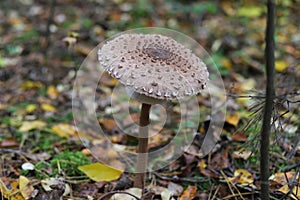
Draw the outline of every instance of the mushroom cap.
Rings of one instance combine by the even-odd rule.
[[[201,92],[207,85],[209,74],[205,65],[202,60],[195,55],[191,50],[169,37],[158,34],[123,34],[109,41],[100,48],[98,52],[98,59],[100,63],[111,76],[117,79],[123,84],[136,92],[153,98],[167,100],[180,99],[189,96],[195,95]]]

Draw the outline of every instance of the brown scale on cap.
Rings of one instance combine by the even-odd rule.
[[[99,61],[107,72],[122,83],[136,92],[153,98],[170,100],[183,98],[187,96],[195,95],[201,92],[206,86],[208,79],[208,72],[205,64],[191,51],[173,39],[169,37],[157,34],[123,34],[107,42],[98,52]]]

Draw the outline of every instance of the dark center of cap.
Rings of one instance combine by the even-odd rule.
[[[164,59],[162,60],[169,59],[171,57],[172,53],[169,51],[161,48],[157,48],[149,47],[145,49],[144,48],[144,52],[150,56],[155,59]]]

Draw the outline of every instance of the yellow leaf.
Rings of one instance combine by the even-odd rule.
[[[222,66],[229,70],[233,69],[232,68],[232,63],[230,59],[225,57],[224,56],[221,60],[221,62]]]
[[[292,199],[299,200],[300,196],[300,186],[294,186],[293,189],[293,195],[292,193],[289,195]],[[285,185],[283,186],[277,190],[285,194],[288,194],[290,191],[290,189],[288,185]]]
[[[3,184],[3,182],[0,178],[0,191],[5,198],[8,198],[9,193],[10,195],[10,191],[6,186],[4,182]]]
[[[236,11],[233,7],[233,3],[230,1],[221,1],[221,7],[224,12],[228,15],[231,16],[235,14],[236,12]]]
[[[59,93],[57,89],[53,86],[49,86],[47,90],[47,95],[50,97],[48,98],[55,99],[59,96]]]
[[[287,184],[287,183],[292,181],[296,173],[294,172],[279,172],[277,173],[276,173],[270,176],[269,180],[272,181],[276,182],[277,183],[282,185]],[[295,178],[298,179],[298,176]]]
[[[14,180],[10,183],[8,184],[10,189],[7,188],[5,183],[0,179],[0,191],[4,197],[5,198],[12,200],[24,200],[24,198],[20,193],[18,188],[19,184],[19,182]]]
[[[56,112],[55,106],[54,108],[51,104],[43,103],[42,105],[41,103],[41,108],[45,111],[52,112]]]
[[[27,105],[25,109],[26,109],[26,112],[31,113],[35,111],[37,107],[37,105],[35,104],[31,104]]]
[[[203,169],[207,167],[207,165],[204,159],[201,159],[198,163],[197,167],[199,167],[199,169]]]
[[[263,12],[263,8],[262,7],[254,6],[246,6],[244,7],[240,7],[242,8],[238,9],[237,14],[238,16],[252,18],[256,18],[260,16]]]
[[[21,86],[21,88],[25,90],[28,89],[39,88],[43,86],[43,84],[41,82],[37,81],[38,82],[30,81],[25,81]]]
[[[72,31],[68,33],[68,36],[76,38],[79,37],[79,33],[77,32]]]
[[[26,199],[32,198],[31,197],[34,190],[34,187],[30,184],[30,180],[29,180],[24,176],[20,176],[19,179],[19,186],[22,196]]]
[[[275,63],[275,67],[276,71],[280,72],[284,72],[287,68],[288,67],[288,63],[286,61],[280,60],[282,61],[276,61]]]
[[[52,128],[52,132],[53,131],[58,135],[62,137],[67,137],[67,138],[71,136],[74,136],[76,134],[76,130],[70,125],[65,123],[61,123],[56,125],[55,124]]]
[[[40,129],[47,125],[45,122],[39,120],[36,120],[32,121],[24,121],[19,129],[19,131],[28,131],[36,129]]]
[[[246,184],[244,185],[252,184],[254,181],[254,179],[251,173],[248,171],[244,169],[238,169],[234,171],[234,176],[233,178],[229,178],[230,180],[237,179],[238,179],[237,182],[241,184]]]
[[[110,181],[118,179],[122,173],[122,171],[115,169],[103,164],[99,163],[95,163],[91,164],[82,166],[79,166],[78,169],[84,173],[91,179],[97,182],[102,181]]]
[[[236,127],[238,125],[239,121],[240,118],[238,113],[235,113],[235,114],[227,116],[226,117],[226,122]]]

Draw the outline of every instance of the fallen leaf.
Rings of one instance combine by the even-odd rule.
[[[115,194],[109,199],[112,200],[134,200],[136,199],[131,196],[127,194]],[[142,194],[142,190],[139,188],[131,188],[124,191],[128,193],[129,193],[139,198],[141,198]]]
[[[300,186],[293,186],[292,194],[291,192],[289,195],[289,197],[293,198],[291,199],[299,200],[300,196]],[[285,185],[281,187],[277,190],[283,193],[284,194],[288,194],[290,191],[291,190],[288,185]]]
[[[202,174],[207,177],[212,178],[217,178],[215,179],[219,178],[219,175],[215,173],[211,170],[203,168],[200,168],[200,170],[201,174]]]
[[[220,61],[222,65],[222,67],[224,67],[229,70],[233,69],[232,68],[232,63],[230,59],[225,57],[223,57]]]
[[[24,121],[19,129],[19,131],[23,131],[24,132],[36,129],[40,129],[46,126],[47,124],[44,122],[39,120],[36,120],[32,121]]]
[[[33,191],[34,193],[34,188],[31,184],[29,179],[28,179],[24,176],[20,176],[19,179],[19,188],[22,195],[25,199],[30,199],[32,196]]]
[[[226,118],[226,122],[236,127],[238,125],[240,118],[239,114],[237,113],[236,113],[232,115],[227,115]]]
[[[6,182],[3,176],[0,180],[0,191],[3,196],[8,199],[13,200],[24,200],[24,198],[20,192],[19,191],[19,181],[13,180],[10,183],[10,179],[7,179]]]
[[[65,183],[64,179],[60,178],[46,178],[48,179],[43,179],[41,182],[41,184],[44,190],[47,191],[57,190],[58,194],[61,191],[62,196],[65,196],[69,194],[71,190],[69,184]],[[56,187],[55,188],[55,189],[52,188]]]
[[[220,170],[226,168],[228,168],[230,165],[228,155],[228,150],[224,150],[224,151],[220,153],[216,153],[212,158],[210,164],[209,162],[209,166],[215,170],[219,171]]]
[[[24,90],[38,88],[42,87],[43,85],[41,82],[37,81],[38,82],[30,81],[25,81],[21,86],[22,89]]]
[[[100,118],[102,119],[99,119],[100,124],[104,126],[105,129],[109,132],[111,132],[117,125],[115,121],[116,120],[110,119],[106,119]]]
[[[166,187],[161,193],[161,196],[162,200],[170,200],[172,196],[171,190],[170,192]]]
[[[248,171],[244,169],[236,169],[234,173],[234,177],[227,178],[231,181],[231,182],[246,185],[252,184],[254,181],[254,179],[251,173]]]
[[[245,160],[248,160],[250,157],[252,153],[251,151],[244,149],[239,149],[238,151],[234,151],[232,155],[233,158],[241,158]]]
[[[188,186],[181,196],[180,196],[179,200],[191,200],[195,198],[197,190],[197,187],[195,186]]]
[[[276,71],[280,72],[284,72],[287,68],[289,65],[286,61],[280,60],[281,61],[276,61],[275,63],[275,67]]]
[[[50,99],[55,99],[59,96],[59,92],[58,91],[55,87],[51,85],[52,86],[49,86],[47,90],[47,94]]]
[[[63,137],[70,138],[68,137],[72,136],[76,135],[76,131],[73,126],[70,125],[66,123],[59,123],[61,124],[57,124],[53,126],[52,127],[51,129],[58,135],[61,137]]]
[[[91,164],[82,166],[79,166],[78,169],[84,173],[91,179],[97,182],[104,181],[110,181],[118,179],[123,172],[123,171],[118,170],[110,167],[106,165],[99,163],[95,163]]]
[[[15,138],[7,138],[3,140],[0,142],[0,148],[9,148],[18,147],[19,145],[19,144]]]
[[[233,141],[241,142],[245,142],[246,141],[248,137],[245,133],[244,131],[238,131],[231,136],[231,137]]]
[[[235,14],[236,13],[236,9],[234,9],[231,1],[221,1],[221,7],[224,12],[228,15],[231,16]]]
[[[264,11],[262,7],[256,6],[243,6],[245,7],[240,7],[237,12],[237,15],[241,17],[256,18],[260,16],[263,12]]]
[[[300,177],[298,176],[299,177],[295,177],[296,172],[280,172],[276,173],[270,176],[269,180],[277,183],[278,184],[283,185],[287,184],[292,181],[294,177],[297,179]]]
[[[25,109],[27,113],[31,113],[35,111],[37,107],[37,105],[35,104],[30,104],[28,105],[27,105]]]
[[[197,167],[200,169],[203,169],[207,167],[206,161],[203,159],[201,159],[198,163]]]
[[[168,186],[168,190],[173,194],[171,195],[178,196],[183,192],[183,187],[181,185],[171,182],[169,182],[167,188]]]
[[[42,103],[41,106],[42,110],[49,112],[56,112],[56,108],[50,104],[44,103]]]

